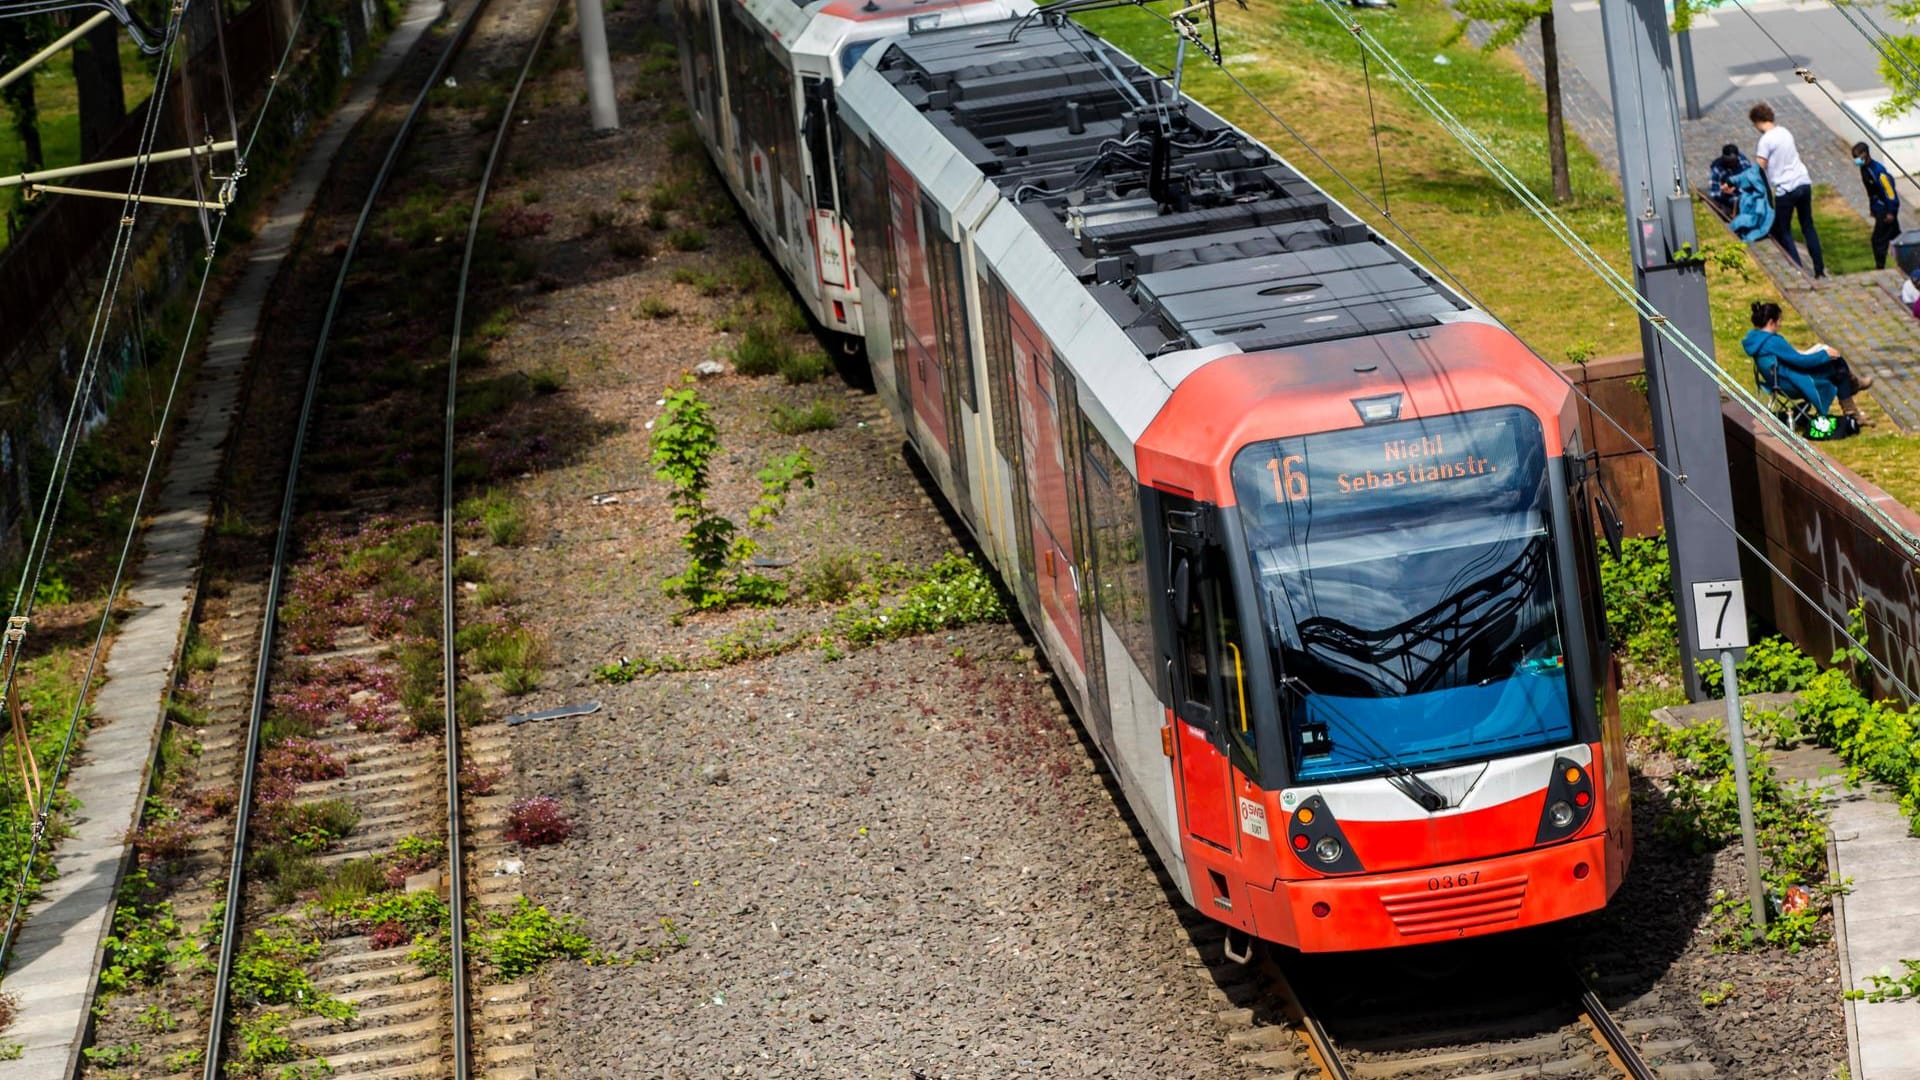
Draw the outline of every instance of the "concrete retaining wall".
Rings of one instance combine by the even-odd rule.
[[[1864,599],[1870,650],[1910,686],[1920,686],[1920,561],[1904,555],[1866,514],[1831,489],[1825,481],[1738,408],[1723,405],[1737,528],[1760,554],[1742,549],[1742,567],[1750,613],[1822,662],[1845,640],[1825,616],[1845,627],[1850,607]],[[1663,528],[1658,470],[1621,432],[1582,403],[1583,439],[1601,452],[1603,475],[1618,497],[1629,535],[1653,535]],[[1608,358],[1562,368],[1638,441],[1651,448],[1653,441],[1641,358],[1632,356]],[[1910,532],[1920,536],[1920,516],[1843,466],[1835,466]],[[1876,693],[1897,697],[1897,688],[1876,677]],[[1762,556],[1786,575],[1784,581],[1760,560]]]

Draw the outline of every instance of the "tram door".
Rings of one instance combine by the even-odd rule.
[[[1174,646],[1170,667],[1180,795],[1189,836],[1222,851],[1235,852],[1237,841],[1233,777],[1223,738],[1229,724],[1239,724],[1245,706],[1227,690],[1222,674],[1238,667],[1231,655],[1223,655],[1219,630],[1232,617],[1221,608],[1231,595],[1220,588],[1216,554],[1208,549],[1195,525],[1199,511],[1191,501],[1163,494],[1161,511],[1169,541],[1169,602]]]

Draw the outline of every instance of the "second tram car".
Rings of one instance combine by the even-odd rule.
[[[875,382],[946,495],[1010,587],[1156,851],[1190,903],[1239,934],[1313,951],[1375,949],[1490,934],[1600,909],[1622,881],[1632,849],[1623,740],[1611,689],[1592,525],[1602,495],[1567,386],[1519,341],[1243,132],[1185,99],[1124,54],[1064,20],[1018,18],[905,33],[848,67],[838,91],[837,192],[860,244],[852,250]]]
[[[837,86],[866,50],[879,40],[908,32],[1005,18],[1033,9],[1027,0],[675,0],[683,82],[692,123],[709,149],[720,172],[770,252],[820,327],[855,340],[862,336],[858,287],[853,278],[853,242],[842,211],[843,195],[837,187],[838,130],[833,118]]]

